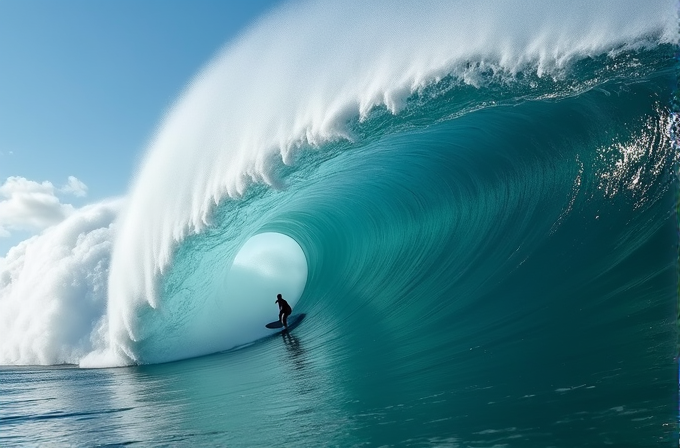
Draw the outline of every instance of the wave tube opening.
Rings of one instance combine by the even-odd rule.
[[[283,234],[274,232],[266,232],[254,236],[247,241],[237,255],[226,279],[225,292],[227,298],[233,297],[237,302],[234,311],[238,313],[240,318],[248,322],[257,322],[277,316],[274,302],[276,294],[280,293],[293,308],[302,295],[307,279],[308,269],[306,257],[300,245],[293,239]]]
[[[171,269],[163,278],[160,287],[162,300],[157,307],[146,305],[136,310],[133,324],[137,331],[129,333],[129,337],[117,346],[119,353],[124,353],[132,363],[141,364],[168,362],[219,352],[247,344],[270,334],[265,324],[278,319],[278,309],[275,303],[276,295],[280,293],[294,308],[306,285],[308,269],[305,253],[295,240],[279,232],[266,232],[257,234],[247,239],[240,248],[234,241],[224,241],[225,235],[208,233],[197,235],[184,241],[178,249]]]

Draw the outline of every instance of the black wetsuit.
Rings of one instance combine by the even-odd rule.
[[[288,303],[282,298],[277,298],[276,302],[277,304],[278,302],[280,311],[279,316],[279,320],[283,323],[284,327],[287,327],[287,317],[292,313],[292,309]]]

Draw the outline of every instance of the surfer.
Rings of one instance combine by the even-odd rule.
[[[287,317],[292,313],[292,309],[286,300],[283,299],[281,294],[277,294],[277,300],[274,302],[279,304],[279,319],[285,328],[287,328]]]

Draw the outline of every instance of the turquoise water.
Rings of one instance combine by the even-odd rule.
[[[226,202],[216,209],[212,227],[183,241],[159,284],[170,314],[185,307],[186,291],[220,272],[220,261],[229,258],[220,241],[232,241],[237,235],[276,232],[293,238],[303,250],[309,271],[305,288],[294,310],[308,316],[291,334],[276,334],[235,350],[175,362],[106,369],[81,369],[70,366],[0,368],[0,445],[77,446],[257,446],[644,447],[677,445],[677,228],[675,212],[677,155],[670,139],[675,68],[670,46],[659,47],[582,61],[562,80],[516,79],[514,84],[498,83],[480,91],[447,79],[412,97],[397,116],[378,108],[367,119],[350,122],[353,140],[328,143],[323,151],[299,152],[293,165],[280,168],[287,189],[252,188],[238,203]],[[152,337],[131,343],[139,358],[157,356],[158,342]]]

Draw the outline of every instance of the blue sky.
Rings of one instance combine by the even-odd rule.
[[[252,0],[240,2],[208,0],[195,1],[181,0],[86,0],[1,0],[0,5],[0,258],[12,246],[69,212],[68,206],[76,208],[105,198],[124,195],[146,145],[163,115],[195,73],[226,43],[279,2],[274,0]]]

